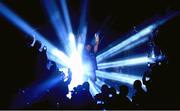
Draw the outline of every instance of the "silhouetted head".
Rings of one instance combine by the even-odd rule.
[[[35,49],[39,50],[41,47],[41,42],[37,40],[36,39],[34,46]]]
[[[78,93],[79,92],[82,90],[82,85],[78,85],[76,89]]]
[[[107,93],[109,89],[107,85],[105,83],[103,86],[102,84],[101,91],[103,93]]]
[[[85,90],[89,90],[90,86],[88,82],[84,82],[83,85],[82,85]]]
[[[137,90],[142,88],[142,84],[140,80],[135,80],[134,84],[133,85],[134,89],[136,89]]]
[[[51,65],[52,64],[50,68],[50,70],[51,72],[56,71],[57,67],[56,63],[53,61],[51,61]]]
[[[120,93],[121,95],[126,96],[128,95],[129,90],[127,86],[126,85],[122,85],[119,87]]]
[[[45,53],[45,55],[47,51],[47,47],[45,46],[44,46],[42,52],[43,53]]]
[[[28,37],[26,38],[27,42],[28,47],[29,46],[33,43],[34,39],[33,37]]]
[[[116,89],[113,87],[112,87],[109,89],[111,94],[114,95],[116,94]]]

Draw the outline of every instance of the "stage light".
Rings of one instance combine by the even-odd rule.
[[[2,15],[8,20],[22,31],[30,36],[34,36],[36,40],[37,40],[41,41],[43,45],[45,45],[48,49],[47,48],[48,53],[51,53],[51,56],[50,58],[54,58],[52,56],[56,56],[58,52],[58,59],[53,60],[56,61],[62,61],[64,62],[59,62],[59,64],[66,65],[69,63],[65,60],[68,60],[68,58],[63,52],[59,50],[53,45],[45,39],[45,37],[36,31],[27,23],[21,18],[12,11],[2,3],[0,3],[0,14]],[[26,37],[28,37],[27,35]]]
[[[82,30],[82,33],[81,31],[78,37],[78,44],[77,48],[78,52],[82,55],[83,49],[84,49],[84,45],[86,40],[87,28],[87,26],[84,26]]]
[[[93,97],[97,94],[100,93],[100,89],[97,87],[95,87],[95,84],[90,80],[88,80],[88,81],[90,85],[90,92]]]
[[[82,53],[86,39],[87,31],[87,12],[88,8],[87,10],[88,6],[88,0],[84,0],[80,3],[83,3],[81,5],[81,9],[80,18],[78,30],[78,51],[81,55]]]
[[[141,57],[136,57],[123,60],[116,61],[112,62],[102,63],[98,64],[98,69],[115,68],[116,67],[128,66],[131,66],[143,64],[153,63],[155,62],[146,56],[139,56]]]
[[[127,39],[114,46],[110,48],[104,52],[100,54],[96,57],[98,63],[115,55],[121,53],[119,52],[123,52],[120,50],[126,51],[125,50],[125,49],[123,50],[123,48],[129,47],[127,46],[129,45],[133,42],[137,41],[145,37],[149,37],[148,36],[153,30],[167,22],[167,21],[180,14],[180,11],[175,11],[177,12],[171,12],[166,15],[162,17],[158,20],[155,21],[155,22],[141,30],[135,34],[131,36]],[[126,49],[129,50],[130,48],[134,48],[133,47],[133,45],[129,48]],[[134,46],[135,46],[139,45],[137,44],[135,45]],[[140,42],[140,44],[142,43],[144,42]]]
[[[62,43],[65,48],[66,53],[69,55],[70,55],[69,53],[70,47],[68,37],[69,36],[64,24],[62,16],[55,2],[56,1],[50,0],[52,1],[46,0],[44,0],[44,5],[47,11],[47,13],[52,25],[55,30],[60,42]]]
[[[107,87],[111,87],[109,85],[98,78],[97,77],[95,84],[100,88],[105,84],[109,86]]]
[[[140,31],[134,35],[123,41],[109,49],[96,57],[98,63],[105,59],[109,58],[119,53],[120,49],[121,50],[132,43],[133,42],[134,42],[144,37],[148,37],[146,36],[151,33],[155,27],[153,26],[155,25],[151,25],[147,27]]]
[[[136,80],[140,80],[143,78],[139,76],[135,76],[132,74],[117,73],[111,72],[107,72],[96,70],[96,75],[97,77],[106,79],[110,80],[117,81],[130,84],[133,85],[134,81]]]
[[[62,10],[64,16],[63,16],[65,21],[68,33],[72,33],[72,28],[70,20],[70,18],[67,6],[66,0],[60,0],[60,3]]]
[[[55,48],[51,49],[50,50],[50,55],[51,53],[54,57],[55,55],[56,60],[55,58],[56,61],[54,62],[59,61],[59,62],[57,63],[62,64],[62,63],[66,65],[63,65],[69,67],[70,65],[70,59],[62,52]],[[62,58],[61,59],[61,60],[58,59]]]
[[[143,38],[130,44],[118,52],[117,53],[120,53],[124,51],[126,51],[130,49],[135,48],[136,46],[141,45],[143,43],[147,42],[149,39],[148,37]],[[115,53],[116,53],[116,52]]]
[[[71,90],[76,86],[83,83],[84,81],[84,73],[82,61],[81,56],[76,52],[72,54],[70,58],[70,67],[69,68],[71,69],[72,73],[72,80],[69,86],[69,90]]]
[[[74,34],[73,33],[69,33],[69,37],[68,35],[69,39],[69,41],[70,49],[68,49],[72,52],[69,52],[71,55],[75,53],[77,53],[76,43]]]
[[[78,43],[77,48],[78,53],[79,53],[82,57],[83,51],[84,46],[83,43]]]

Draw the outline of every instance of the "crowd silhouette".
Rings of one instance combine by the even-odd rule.
[[[113,87],[110,87],[104,83],[101,88],[101,92],[93,97],[90,92],[90,84],[87,82],[82,83],[84,84],[76,86],[71,93],[71,100],[66,96],[69,92],[68,86],[70,83],[72,78],[71,75],[72,75],[70,69],[68,72],[68,77],[65,76],[64,72],[59,71],[55,61],[48,60],[47,53],[48,47],[42,45],[40,41],[36,40],[32,37],[27,37],[27,38],[21,47],[24,51],[23,57],[16,54],[12,57],[14,64],[12,65],[20,64],[19,69],[13,69],[15,71],[10,71],[11,69],[6,69],[6,72],[16,72],[11,75],[7,75],[1,78],[1,89],[2,87],[0,102],[1,106],[0,107],[2,109],[98,109],[102,110],[107,109],[150,109],[175,108],[179,108],[179,98],[175,97],[179,92],[178,88],[177,91],[173,85],[177,86],[176,82],[167,81],[167,77],[163,78],[161,74],[166,73],[171,74],[174,69],[171,64],[166,61],[161,61],[151,65],[150,70],[144,73],[142,80],[135,80],[133,86],[135,92],[131,98],[128,97],[129,89],[127,85],[121,84],[118,91]],[[52,78],[58,78],[58,82],[51,87],[43,88],[41,93],[34,98],[30,97],[33,100],[29,100],[28,96],[32,96],[36,91],[34,87],[42,83],[46,80],[50,80]],[[11,82],[4,87],[3,84],[7,83],[7,80]],[[142,85],[145,85],[147,92],[142,87]],[[163,44],[159,42],[163,40],[158,40],[158,43],[159,44]],[[32,46],[33,41],[35,41],[34,45]],[[168,53],[167,53],[170,57],[172,56]],[[159,36],[163,36],[163,34]]]

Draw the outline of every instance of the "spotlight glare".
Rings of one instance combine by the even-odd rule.
[[[113,52],[116,53],[120,53],[124,51],[126,51],[130,49],[134,48],[139,45],[143,43],[144,43],[149,40],[148,37],[146,37],[141,39],[137,41],[136,41],[131,44],[130,44],[118,52]]]
[[[1,14],[6,18],[13,24],[17,27],[22,31],[26,33],[30,36],[34,36],[35,38],[36,39],[40,41],[47,47],[48,47],[48,53],[52,54],[50,55],[52,56],[56,56],[58,52],[58,56],[57,57],[59,58],[58,61],[65,61],[62,63],[58,62],[63,65],[68,64],[66,60],[67,60],[68,57],[62,52],[60,51],[54,46],[45,39],[45,37],[36,31],[28,24],[21,18],[9,9],[2,3],[0,3],[0,14]],[[52,59],[55,61],[58,59]],[[51,58],[53,57],[49,57]]]
[[[70,58],[70,68],[72,72],[72,80],[69,86],[69,90],[71,90],[76,86],[83,83],[84,81],[84,73],[82,61],[81,56],[76,52],[72,54]]]
[[[88,80],[88,81],[90,85],[90,92],[93,97],[97,94],[100,93],[100,89],[97,87],[95,87],[95,84],[90,80]]]
[[[84,47],[85,41],[86,41],[87,29],[87,12],[88,4],[88,0],[83,0],[81,6],[80,20],[79,23],[80,23],[78,29],[79,33],[78,38],[78,52],[81,54]]]
[[[65,51],[70,55],[68,52],[69,52],[70,46],[68,43],[69,43],[69,41],[67,37],[68,37],[68,33],[66,29],[65,28],[65,27],[62,16],[59,10],[58,9],[57,5],[56,5],[55,1],[51,0],[50,1],[48,0],[44,0],[44,5],[47,11],[48,17],[50,18],[51,22],[52,25],[55,30],[60,42],[62,43],[65,48]]]
[[[143,57],[128,58],[130,59],[121,60],[112,62],[102,63],[98,64],[98,69],[102,69],[111,68],[125,66],[130,66],[143,64],[150,63],[154,63],[154,61],[146,56],[141,56]]]
[[[75,37],[73,33],[69,33],[69,43],[71,52],[69,52],[71,55],[75,53],[76,53],[76,44]]]
[[[64,17],[64,18],[68,32],[69,33],[73,32],[72,31],[72,26],[71,25],[70,18],[67,6],[66,0],[60,0],[60,3],[62,4],[60,4],[63,11],[62,10]]]
[[[151,33],[155,27],[153,26],[155,25],[151,25],[149,26],[144,29],[140,31],[134,35],[125,40],[109,49],[96,57],[98,63],[105,59],[109,58],[117,54],[124,48],[133,42],[134,42],[144,37],[148,37],[146,36]]]
[[[147,35],[151,33],[153,30],[167,22],[169,20],[179,15],[180,13],[180,11],[175,11],[173,12],[167,13],[166,15],[162,17],[158,20],[157,20],[153,23],[145,28],[138,32],[134,35],[131,36],[127,39],[116,45],[112,47],[106,51],[102,53],[96,57],[98,63],[117,54],[123,51],[121,51],[121,50],[131,44],[131,43],[136,41],[145,37],[149,37]],[[134,47],[131,47],[127,49],[133,48]],[[142,43],[144,42],[139,42]]]
[[[63,64],[65,64],[65,66],[70,66],[70,61],[69,58],[62,52],[57,49],[54,48],[54,49],[52,49],[50,51],[52,55],[55,56],[57,61],[59,61],[59,59],[62,60],[59,63],[61,63],[61,64],[63,63]],[[61,62],[62,62],[62,63]]]
[[[105,84],[107,85],[106,83],[97,78],[96,83],[100,88]],[[109,86],[110,85],[108,85],[108,86]]]

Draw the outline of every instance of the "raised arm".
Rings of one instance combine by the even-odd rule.
[[[94,53],[97,53],[99,44],[99,35],[95,33],[95,44],[94,49]]]

